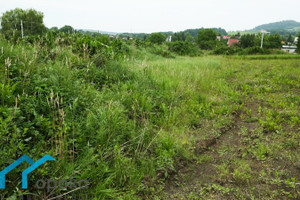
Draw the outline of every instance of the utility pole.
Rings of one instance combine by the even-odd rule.
[[[262,32],[261,45],[260,49],[261,48],[263,47],[263,43],[264,33]]]
[[[23,25],[23,21],[21,19],[21,30],[22,38],[24,38]]]
[[[258,31],[262,33],[261,44],[260,48],[263,48],[263,44],[264,34],[267,33],[265,34],[270,33],[270,32],[265,31],[267,30],[261,29],[263,30]]]

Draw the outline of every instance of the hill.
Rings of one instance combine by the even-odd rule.
[[[264,24],[257,26],[254,28],[249,30],[239,31],[230,31],[229,34],[232,35],[239,33],[243,35],[244,34],[255,34],[259,32],[259,30],[264,29],[268,31],[272,34],[278,34],[282,36],[284,40],[287,40],[289,36],[295,37],[300,31],[300,22],[298,22],[294,20],[286,20],[282,21],[276,22],[265,24]]]
[[[299,22],[292,20],[285,20],[283,21],[277,22],[265,24],[256,27],[253,29],[257,31],[263,29],[270,31],[275,30],[294,30],[300,28],[300,22]]]

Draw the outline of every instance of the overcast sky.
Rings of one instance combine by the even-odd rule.
[[[105,31],[120,32],[147,32],[170,31],[181,31],[189,28],[212,27],[220,27],[224,28],[228,31],[250,29],[262,24],[284,20],[295,20],[300,22],[300,0],[289,0],[285,1],[271,0],[169,0],[83,0],[0,0],[0,14],[17,7],[24,9],[33,8],[44,13],[44,23],[49,28],[54,26],[61,27],[65,25],[70,25],[77,29],[93,29]]]

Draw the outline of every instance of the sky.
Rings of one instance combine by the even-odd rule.
[[[32,8],[44,13],[44,23],[49,28],[56,26],[60,28],[65,25],[70,25],[76,29],[90,29],[114,32],[143,32],[147,33],[165,31],[181,31],[191,28],[203,28],[221,27],[229,31],[245,30],[253,28],[261,24],[286,20],[295,20],[300,22],[300,0],[290,0],[286,1],[270,0],[167,0],[69,0],[0,0],[0,14],[12,9],[17,8],[27,9]]]

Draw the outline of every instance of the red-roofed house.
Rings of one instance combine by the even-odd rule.
[[[237,39],[229,39],[227,43],[229,47],[230,46],[234,46],[232,45],[237,44],[239,43],[239,40]]]
[[[230,36],[223,36],[223,40],[230,39],[232,37]]]

